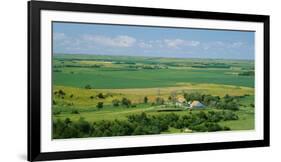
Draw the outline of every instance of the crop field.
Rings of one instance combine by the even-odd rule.
[[[248,60],[193,59],[185,59],[157,57],[110,56],[104,55],[60,54],[55,54],[53,57],[53,74],[52,72],[53,86],[52,105],[54,131],[53,138],[73,138],[149,134],[170,133],[182,133],[239,130],[250,130],[254,129],[254,116],[255,112],[254,97],[254,60]],[[203,108],[190,108],[190,102],[199,100],[205,107]],[[77,132],[73,131],[77,127],[82,128]]]
[[[166,87],[170,87],[182,83],[209,83],[230,85],[250,87],[254,87],[254,76],[250,74],[248,75],[245,73],[253,71],[253,62],[249,61],[244,61],[210,60],[188,59],[186,60],[182,59],[154,58],[144,58],[124,57],[104,56],[106,57],[98,56],[96,57],[91,55],[78,58],[78,55],[64,55],[60,56],[55,56],[54,61],[54,72],[53,76],[55,85],[59,85],[84,88],[83,87],[88,84],[92,86],[96,89],[141,88]]]

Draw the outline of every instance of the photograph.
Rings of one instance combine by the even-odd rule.
[[[134,136],[176,134],[207,134],[213,132],[255,131],[255,31],[239,30],[177,27],[95,23],[59,21],[52,21],[52,84],[51,100],[52,118],[52,139],[91,138],[126,136]]]

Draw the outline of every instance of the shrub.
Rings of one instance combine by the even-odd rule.
[[[53,110],[53,115],[57,115],[61,114],[61,111],[57,110]]]
[[[116,107],[119,106],[120,102],[118,99],[114,99],[113,101],[112,99],[112,105]]]
[[[59,91],[58,91],[54,93],[63,99],[66,94],[64,91],[60,89]]]
[[[71,111],[71,114],[79,114],[79,111],[75,109]]]
[[[163,105],[165,101],[164,100],[163,98],[159,97],[157,97],[156,100],[156,104],[159,105]]]
[[[85,89],[92,89],[91,85],[87,84],[85,87]]]
[[[127,107],[130,107],[131,105],[131,101],[130,100],[126,98],[122,98],[121,102],[122,104],[123,105]]]
[[[99,93],[97,96],[98,98],[103,99],[106,97],[102,94],[104,93]]]
[[[233,111],[239,110],[239,104],[237,102],[228,100],[229,101],[223,101],[217,104],[217,108],[222,109],[235,110]]]
[[[144,98],[144,103],[147,103],[148,101],[148,97],[146,95]]]
[[[185,97],[186,101],[190,101],[197,100],[201,102],[202,102],[202,95],[199,93],[184,93],[184,99]]]
[[[226,120],[224,121],[229,120],[238,120],[239,119],[238,115],[237,115],[234,113],[230,111],[223,111],[223,120]]]
[[[96,106],[98,109],[104,108],[103,107],[103,102],[98,102]]]

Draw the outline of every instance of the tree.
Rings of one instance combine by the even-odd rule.
[[[217,104],[217,108],[222,109],[235,110],[233,111],[239,110],[239,104],[237,102],[233,101],[228,101],[228,102],[224,100],[225,101],[220,102]]]
[[[163,105],[165,101],[164,100],[163,98],[159,97],[157,97],[156,100],[156,104],[159,105]]]
[[[53,105],[56,105],[57,103],[54,99],[53,101]]]
[[[98,102],[96,107],[99,109],[103,108],[103,102]]]
[[[177,95],[175,91],[171,92],[171,95],[169,96],[169,100],[173,102],[174,103],[176,103],[177,99]]]
[[[144,98],[144,103],[147,103],[148,101],[148,97],[146,95]]]
[[[125,107],[130,107],[131,105],[131,101],[130,100],[126,98],[122,98],[122,102],[121,100],[122,105],[127,106]]]
[[[172,97],[170,95],[168,98],[169,101],[172,101]]]
[[[87,84],[85,87],[85,89],[92,89],[91,85]]]
[[[79,111],[75,109],[71,111],[71,114],[79,114]]]
[[[204,96],[205,95],[200,95],[202,94],[195,92],[197,93],[184,93],[184,99],[185,97],[186,101],[190,101],[197,100],[201,102],[202,102],[202,100]]]
[[[83,117],[82,119],[81,116],[78,121],[76,123],[77,128],[84,134],[89,134],[90,130],[91,127],[89,122],[85,121]]]
[[[67,94],[62,90],[61,89],[57,92],[54,93],[56,94],[63,99],[65,98],[63,97]]]
[[[99,93],[97,96],[98,98],[103,99],[106,97],[102,94],[104,93]]]
[[[116,107],[119,106],[120,102],[118,99],[114,99],[113,101],[112,99],[112,105]]]

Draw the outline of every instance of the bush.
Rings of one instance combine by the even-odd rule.
[[[130,100],[126,98],[122,98],[121,102],[122,104],[123,105],[127,107],[130,107],[131,105],[131,101]]]
[[[156,100],[156,104],[159,105],[163,105],[165,101],[164,100],[163,98],[159,97],[157,97]]]
[[[71,111],[71,114],[79,114],[79,111],[75,109]]]
[[[97,96],[98,98],[103,99],[106,97],[102,94],[104,93],[99,93]]]
[[[201,102],[202,102],[202,95],[199,93],[184,93],[184,99],[185,97],[186,101],[190,101],[197,100]]]
[[[61,111],[59,110],[53,110],[53,115],[57,115],[61,114]]]
[[[116,107],[118,107],[120,103],[121,102],[117,99],[113,99],[115,100],[112,100],[112,105]]]
[[[89,84],[85,86],[85,89],[92,89],[91,84],[90,86]]]
[[[91,127],[89,123],[90,122],[85,121],[84,118],[80,118],[78,121],[78,122],[75,123],[75,127],[81,132],[84,134],[89,134],[90,132]]]
[[[103,107],[103,102],[98,102],[96,106],[98,109],[104,108]]]
[[[144,98],[144,103],[148,103],[148,97],[146,95]]]
[[[222,109],[234,110],[235,111],[239,110],[239,104],[237,102],[230,100],[226,101],[223,101],[217,104],[217,108]]]
[[[230,111],[223,111],[223,120],[226,120],[224,121],[229,120],[238,120],[239,119],[238,115],[237,115],[234,113]]]

